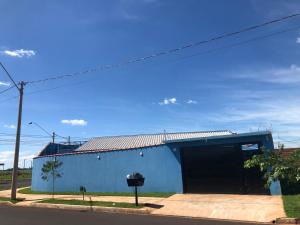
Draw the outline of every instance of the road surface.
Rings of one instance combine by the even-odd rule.
[[[31,179],[19,179],[18,182],[18,188],[31,186]],[[4,190],[12,188],[11,187],[11,181],[1,181],[0,179],[0,190]]]
[[[166,217],[147,215],[120,214],[112,213],[104,213],[84,212],[68,210],[51,209],[35,208],[15,206],[0,206],[0,224],[3,225],[139,225],[137,224],[146,225],[248,225],[252,225],[255,223],[246,223],[236,222],[193,219],[174,217]]]

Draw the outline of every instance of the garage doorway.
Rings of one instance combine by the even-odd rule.
[[[247,171],[243,168],[244,154],[241,150],[241,145],[238,144],[234,145],[216,145],[196,147],[186,147],[181,149],[181,157],[183,185],[184,193],[205,193],[218,194],[216,193],[225,194],[248,194],[252,191],[251,187],[254,183],[256,185],[255,194],[265,194],[266,192],[261,181],[258,185],[257,180],[261,180],[261,176],[257,170]],[[247,177],[251,177],[250,181]]]

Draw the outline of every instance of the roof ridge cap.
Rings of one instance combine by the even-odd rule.
[[[102,136],[94,137],[90,138],[92,139],[96,139],[109,138],[126,137],[144,136],[152,136],[161,135],[180,134],[197,133],[209,133],[224,132],[228,132],[232,134],[235,133],[229,130],[209,130],[207,131],[193,131],[175,132],[165,132],[167,133],[162,132],[158,133],[145,133],[137,134],[119,135]]]

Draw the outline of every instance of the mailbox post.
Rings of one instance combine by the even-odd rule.
[[[142,174],[138,173],[134,173],[130,175],[127,175],[127,183],[129,187],[134,187],[135,197],[135,203],[137,207],[138,205],[138,198],[137,187],[142,186],[144,185],[144,181],[145,179]]]

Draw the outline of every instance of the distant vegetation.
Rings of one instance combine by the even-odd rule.
[[[18,179],[21,180],[28,180],[32,178],[32,173],[31,169],[19,169],[18,174]],[[0,169],[0,182],[3,181],[11,181],[12,177],[12,170],[11,169],[2,171]]]

